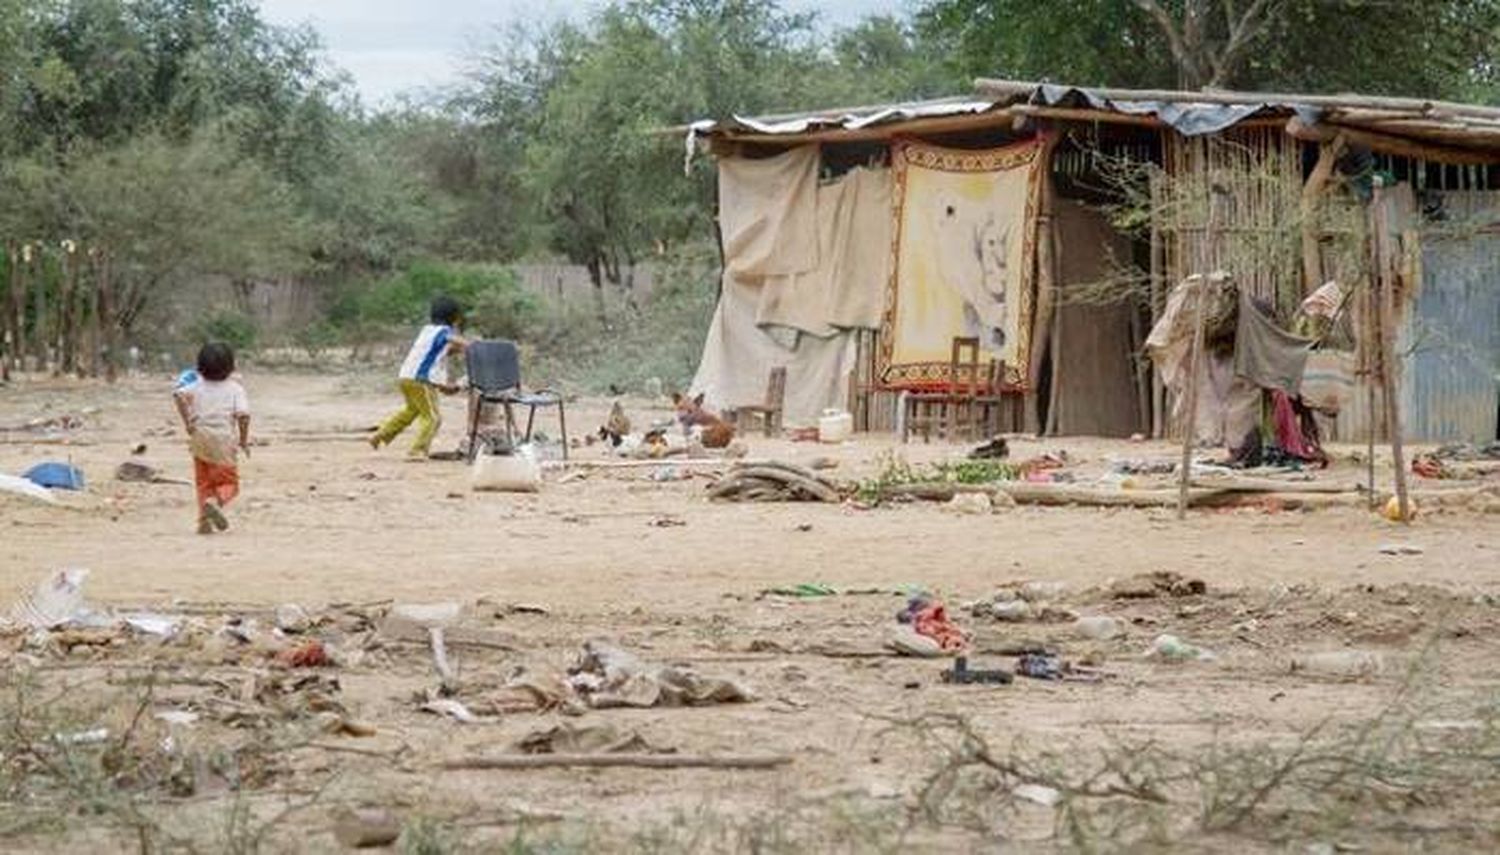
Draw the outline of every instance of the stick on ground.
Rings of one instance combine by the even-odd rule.
[[[506,755],[467,758],[442,762],[441,767],[448,770],[471,769],[532,769],[577,767],[600,768],[609,767],[670,768],[769,769],[791,764],[794,758],[786,755],[699,755],[677,754],[560,754]]]

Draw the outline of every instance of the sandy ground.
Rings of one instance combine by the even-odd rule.
[[[555,837],[588,849],[874,850],[896,843],[934,851],[1067,842],[1053,809],[1031,805],[976,822],[887,828],[911,816],[925,775],[946,755],[903,722],[934,714],[961,714],[998,743],[1040,747],[1105,744],[1122,734],[1190,746],[1222,737],[1281,739],[1323,723],[1372,716],[1412,680],[1406,664],[1419,662],[1429,714],[1468,718],[1475,703],[1493,703],[1500,670],[1500,514],[1429,512],[1407,529],[1355,508],[1317,512],[1203,511],[1181,523],[1165,510],[1019,508],[981,517],[954,514],[933,503],[882,507],[709,504],[702,478],[657,482],[648,470],[600,473],[528,495],[471,493],[461,463],[405,463],[400,447],[373,452],[358,434],[397,403],[382,379],[250,373],[257,438],[227,535],[196,535],[190,487],[118,483],[111,473],[139,442],[165,475],[191,479],[190,461],[175,425],[167,379],[133,379],[114,386],[34,379],[0,388],[0,428],[73,411],[88,414],[64,444],[37,443],[37,434],[0,432],[0,471],[17,472],[40,460],[71,460],[90,477],[90,491],[58,509],[0,497],[0,596],[14,596],[57,567],[87,567],[89,600],[109,606],[245,611],[298,602],[317,613],[331,604],[463,601],[475,626],[514,638],[514,652],[457,651],[466,700],[480,705],[513,668],[560,671],[585,639],[607,636],[644,655],[742,679],[757,691],[758,703],[697,709],[590,712],[582,721],[608,721],[685,752],[774,751],[795,757],[782,771],[435,771],[436,761],[497,750],[550,719],[521,713],[487,726],[464,726],[418,712],[411,696],[435,682],[422,649],[386,650],[338,671],[345,707],[380,730],[370,744],[402,747],[399,761],[344,753],[298,755],[297,774],[308,780],[345,772],[275,846],[331,850],[328,805],[364,803],[391,805],[407,817],[428,817],[462,846]],[[1006,688],[944,686],[935,661],[808,654],[809,644],[877,650],[908,585],[942,596],[980,640],[977,663],[1014,664],[996,651],[1021,638],[1056,642],[1068,656],[1098,661],[1115,676],[1097,685],[1022,680]],[[1110,642],[1078,641],[1065,621],[1004,624],[963,614],[958,605],[1027,579],[1063,583],[1062,607],[1123,618],[1128,635]],[[1447,851],[1500,846],[1495,824],[1460,821],[1451,809],[1409,805],[1340,837],[1381,851],[1438,842]],[[958,445],[900,445],[876,436],[831,448],[749,437],[751,456],[786,460],[839,459],[838,478],[868,477],[894,447],[913,463],[961,456]],[[1066,449],[1082,478],[1104,469],[1109,456],[1171,457],[1169,444],[1015,440],[1013,459]],[[1288,670],[1293,655],[1352,647],[1379,652],[1389,663],[1382,675],[1343,683]],[[1161,570],[1205,581],[1209,594],[1182,599],[1113,600],[1105,590],[1113,581]],[[1216,661],[1169,665],[1140,656],[1165,631],[1211,647]],[[806,601],[758,596],[764,588],[806,582],[887,592]],[[1234,849],[1320,842],[1274,824],[1254,828]],[[580,401],[569,410],[575,433],[598,426],[608,402]],[[448,399],[439,447],[456,445],[463,402]],[[636,423],[670,415],[663,404],[632,402]],[[1492,781],[1472,793],[1479,804],[1500,804]],[[507,613],[513,603],[543,604],[547,615]],[[1418,546],[1421,554],[1382,555],[1388,543]],[[49,849],[55,838],[25,838],[24,846]],[[1353,462],[1329,477],[1354,477]],[[1185,806],[1168,825],[1191,820]]]

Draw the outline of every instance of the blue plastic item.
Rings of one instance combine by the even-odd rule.
[[[57,462],[45,462],[35,465],[24,473],[23,477],[42,487],[54,489],[81,490],[85,488],[85,480],[82,471],[69,464]]]
[[[179,374],[176,383],[176,389],[181,389],[199,381],[199,376],[195,369],[187,369]]]

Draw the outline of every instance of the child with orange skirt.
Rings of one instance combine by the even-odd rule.
[[[227,529],[229,524],[222,510],[239,493],[238,452],[249,454],[249,402],[244,388],[234,379],[235,361],[233,350],[226,344],[211,341],[199,351],[196,368],[197,376],[174,391],[174,401],[189,438],[189,448],[193,457],[198,509],[198,533],[209,534]]]

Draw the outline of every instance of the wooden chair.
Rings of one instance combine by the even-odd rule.
[[[962,416],[964,428],[971,438],[977,436],[979,404],[984,383],[980,368],[980,341],[974,337],[955,337],[952,342],[948,379],[944,388],[940,390],[908,393],[905,398],[902,441],[907,443],[913,432],[920,431],[925,442],[930,442],[934,426],[943,431],[948,442],[956,440]]]
[[[769,438],[778,436],[782,431],[787,370],[784,366],[772,369],[769,376],[765,402],[759,405],[751,405],[741,406],[734,409],[734,420],[737,427],[744,429],[748,427],[748,418],[757,417],[761,419],[765,435]]]

